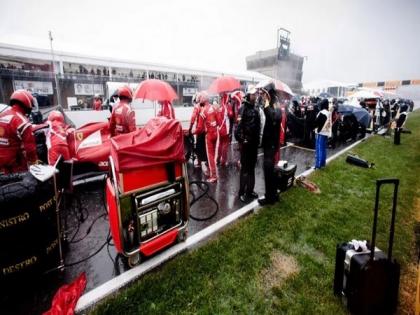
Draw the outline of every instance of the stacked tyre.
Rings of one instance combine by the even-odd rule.
[[[24,173],[15,177],[12,182],[3,184],[0,188],[0,282],[6,282],[32,278],[54,268],[58,267],[60,263],[59,242],[59,235],[57,227],[57,219],[54,186],[52,181],[42,182],[37,181],[30,173]]]

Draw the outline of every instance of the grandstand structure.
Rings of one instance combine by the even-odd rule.
[[[265,75],[251,71],[245,71],[241,73],[229,73],[212,70],[197,69],[171,65],[93,56],[57,51],[54,54],[49,50],[0,43],[0,103],[8,103],[10,96],[15,89],[23,88],[44,96],[44,106],[59,104],[66,108],[73,102],[81,101],[90,106],[93,95],[98,94],[106,98],[114,92],[106,90],[110,82],[118,82],[132,86],[146,79],[160,79],[166,81],[175,89],[179,98],[175,101],[175,105],[191,103],[192,96],[198,91],[207,88],[215,78],[224,75],[233,76],[239,80],[244,89],[247,85],[269,78]],[[57,88],[59,92],[59,100],[57,94]]]

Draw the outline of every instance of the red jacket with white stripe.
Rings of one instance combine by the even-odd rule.
[[[229,127],[230,122],[229,117],[229,111],[227,107],[227,105],[221,105],[218,110],[218,120],[220,125],[219,128],[219,135],[221,136],[225,136],[229,134]]]
[[[158,114],[157,116],[161,116],[165,117],[169,119],[175,119],[175,114],[174,109],[171,103],[167,101],[163,101],[161,104],[161,109]]]
[[[110,120],[110,130],[111,136],[115,136],[121,134],[128,133],[136,130],[135,113],[131,108],[130,104],[125,101],[120,101],[114,108]]]
[[[203,116],[205,125],[206,134],[210,137],[213,138],[213,137],[217,137],[218,131],[219,125],[220,127],[220,122],[218,114],[218,112],[212,105],[208,104],[207,103],[204,107],[203,114],[202,112]]]
[[[49,122],[49,130],[46,137],[46,143],[48,150],[49,165],[54,165],[59,155],[62,155],[64,160],[68,160],[71,158],[70,156],[68,144],[67,139],[68,134],[66,125],[58,121]]]
[[[194,125],[195,123],[195,130],[192,132],[197,135],[201,134],[205,132],[204,115],[204,111],[205,107],[203,105],[203,107],[198,104],[197,103],[194,107],[192,114],[190,124],[190,128],[191,132]]]
[[[17,105],[15,105],[0,114],[0,169],[7,168],[11,168],[13,172],[15,167],[17,167],[16,171],[21,171],[27,169],[27,164],[35,163],[37,159],[36,145],[32,130],[31,124],[21,108]]]

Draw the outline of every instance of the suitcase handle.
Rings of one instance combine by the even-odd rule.
[[[373,260],[374,258],[374,254],[376,239],[377,220],[379,207],[379,199],[380,189],[382,185],[387,184],[393,184],[394,186],[393,202],[392,211],[391,223],[390,227],[388,249],[388,260],[391,260],[392,256],[392,252],[394,235],[395,223],[396,209],[398,189],[399,183],[399,179],[380,179],[376,181],[376,193],[374,213],[374,217],[372,233],[372,238],[370,259]]]

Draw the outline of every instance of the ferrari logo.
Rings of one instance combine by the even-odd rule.
[[[76,138],[78,141],[82,141],[84,137],[82,132],[77,132],[76,134]]]
[[[4,128],[0,127],[0,137],[4,135],[5,133],[5,132]]]

